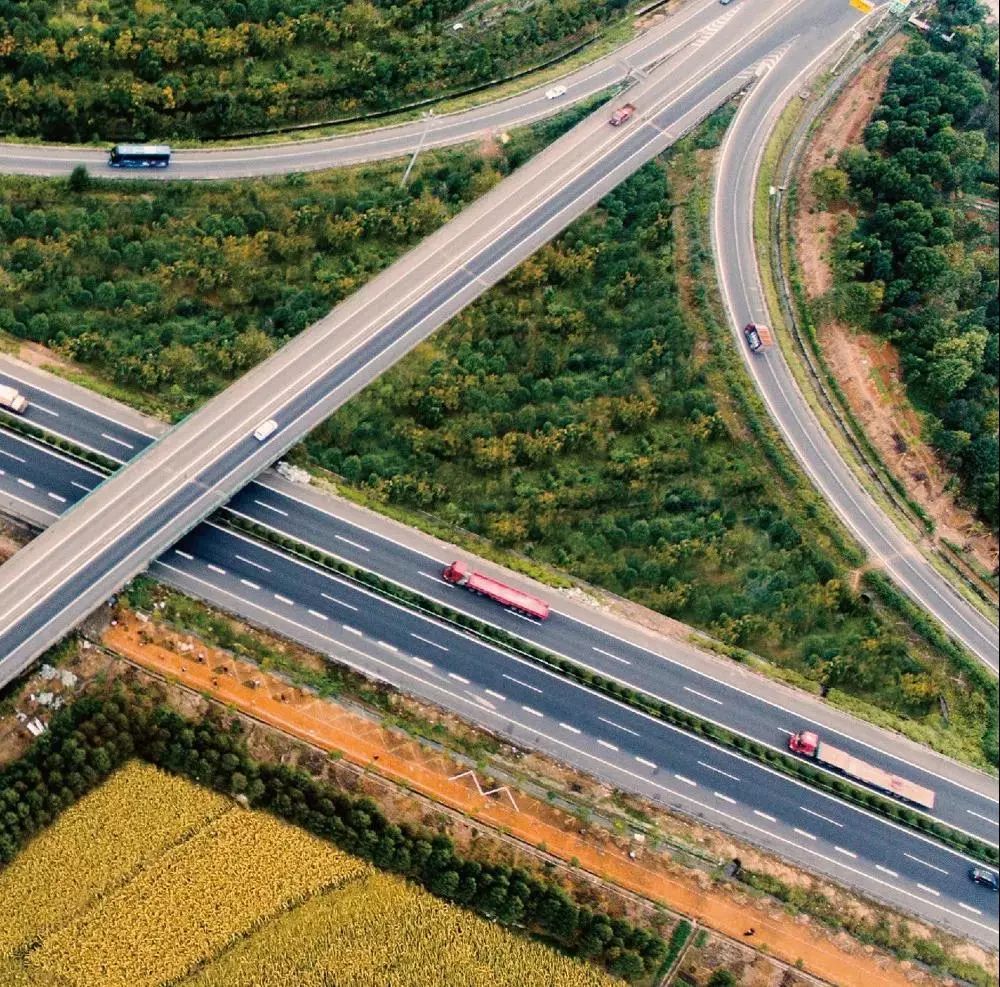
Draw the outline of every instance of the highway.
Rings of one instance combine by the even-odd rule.
[[[340,660],[368,675],[443,706],[525,747],[541,750],[624,790],[632,791],[721,828],[965,936],[987,943],[997,935],[996,897],[967,880],[968,859],[933,842],[572,683],[438,621],[392,604],[347,581],[209,522],[199,526],[153,564],[150,572],[161,580]],[[48,512],[61,506],[40,484],[53,464],[26,457],[20,440],[3,439],[0,488]]]
[[[741,332],[749,321],[768,324],[770,319],[755,250],[754,203],[760,160],[778,114],[791,95],[805,83],[802,62],[788,53],[779,58],[743,103],[727,133],[719,155],[713,205],[713,250],[719,282],[736,343],[775,423],[814,484],[871,557],[919,605],[934,616],[949,633],[973,652],[996,676],[1000,649],[999,627],[962,597],[872,499],[810,409],[778,347],[752,355]]]
[[[716,0],[698,0],[680,6],[660,23],[613,52],[561,78],[510,97],[467,110],[391,127],[383,127],[334,138],[289,141],[223,149],[176,150],[169,171],[112,169],[107,166],[107,150],[70,147],[0,143],[0,172],[50,176],[67,175],[80,163],[94,174],[124,180],[216,179],[285,174],[401,157],[412,152],[418,145],[425,148],[452,145],[481,138],[483,131],[500,131],[550,116],[566,107],[624,82],[631,66],[642,71],[706,32],[710,37],[718,25],[735,17],[737,7],[721,8]],[[555,101],[545,98],[545,90],[556,82],[566,86],[566,94]]]
[[[754,67],[790,35],[800,37],[795,50],[809,51],[808,39],[819,48],[849,29],[854,16],[839,0],[819,4],[797,0],[775,0],[742,6],[742,18],[731,18],[713,35],[711,49],[692,45],[651,73],[631,94],[641,112],[623,129],[609,127],[605,110],[590,116],[319,321],[186,419],[82,501],[0,569],[0,683],[10,680],[89,612],[422,339],[484,291],[737,90],[746,85]],[[251,435],[255,427],[267,418],[276,421],[276,431],[261,443]]]
[[[936,818],[994,844],[998,843],[998,781],[830,709],[802,693],[793,693],[684,644],[656,638],[606,616],[597,609],[574,606],[558,593],[500,570],[498,577],[547,599],[554,611],[546,623],[535,622],[442,581],[439,573],[452,558],[468,555],[341,502],[266,474],[240,491],[227,505],[235,514],[387,578],[417,593],[496,626],[613,679],[677,705],[777,749],[784,749],[790,730],[813,729],[835,745],[895,773],[930,787],[937,792]],[[94,489],[102,475],[51,450],[0,430],[0,504],[6,493],[8,510],[45,524]],[[117,459],[128,458],[115,451],[131,445],[137,453],[152,440],[146,429],[117,423],[59,395],[77,389],[34,370],[0,362],[0,383],[11,383],[33,399],[27,417],[41,427],[55,421],[55,432],[71,439],[82,433],[102,452]],[[386,624],[392,622],[394,609],[379,600]],[[479,559],[469,559],[477,568],[493,568]]]

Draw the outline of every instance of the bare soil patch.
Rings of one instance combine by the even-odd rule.
[[[994,572],[1000,560],[1000,542],[967,510],[957,503],[951,489],[953,476],[922,437],[923,421],[908,399],[901,377],[898,355],[890,343],[831,319],[816,327],[823,355],[840,385],[849,406],[885,464],[935,522],[936,536],[959,546],[983,568]],[[808,299],[819,299],[833,287],[831,252],[839,214],[845,210],[819,210],[811,185],[811,174],[834,163],[841,150],[859,143],[886,83],[892,61],[906,43],[900,36],[869,62],[828,111],[804,155],[798,176],[798,209],[794,219],[796,255]]]

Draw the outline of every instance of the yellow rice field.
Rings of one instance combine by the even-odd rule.
[[[194,987],[480,987],[610,987],[620,981],[439,900],[399,878],[382,873],[322,841],[267,814],[242,810],[233,801],[134,761],[60,817],[57,823],[30,843],[0,877],[0,983],[20,987],[159,987],[168,983]]]
[[[274,922],[186,981],[183,987],[329,987],[429,987],[609,987],[622,984],[593,968],[565,957],[537,943],[514,936],[501,927],[441,901],[394,875],[377,872],[339,891],[318,896]]]

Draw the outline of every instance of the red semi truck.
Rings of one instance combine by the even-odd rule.
[[[480,573],[473,571],[463,562],[455,561],[446,567],[442,574],[445,581],[465,588],[472,592],[488,597],[503,605],[528,616],[541,620],[546,619],[549,615],[549,606],[541,600]]]
[[[789,738],[788,744],[790,751],[810,757],[819,763],[838,771],[848,777],[929,810],[935,805],[935,792],[868,763],[822,741],[814,731],[800,731]]]

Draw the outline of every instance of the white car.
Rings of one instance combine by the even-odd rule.
[[[562,85],[556,85],[546,90],[545,95],[547,99],[556,99],[566,94],[567,90],[566,86]]]
[[[271,436],[278,429],[278,424],[276,420],[272,419],[268,419],[257,426],[252,435],[257,441],[262,442]]]

